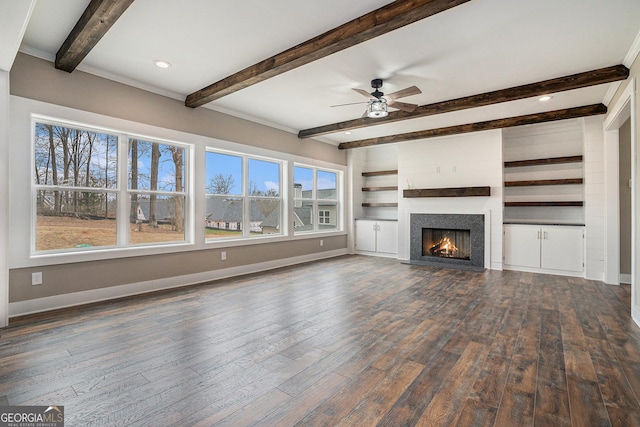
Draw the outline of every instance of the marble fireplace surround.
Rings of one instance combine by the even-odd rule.
[[[409,264],[477,271],[484,271],[485,243],[485,215],[481,214],[435,214],[413,213],[410,216],[410,257]],[[470,260],[451,258],[444,258],[422,255],[422,228],[434,228],[449,229],[470,230],[471,248]]]

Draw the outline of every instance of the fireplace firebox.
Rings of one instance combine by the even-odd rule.
[[[422,256],[429,256],[447,258],[454,258],[466,260],[470,260],[471,247],[470,236],[470,230],[441,229],[437,228],[422,228]]]
[[[483,214],[410,214],[410,264],[422,265],[478,271],[484,271],[485,231],[485,219]]]

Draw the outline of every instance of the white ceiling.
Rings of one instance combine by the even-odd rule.
[[[337,53],[209,103],[205,107],[264,123],[296,133],[302,129],[358,118],[364,110],[365,104],[331,108],[336,104],[366,101],[350,88],[368,89],[372,78],[385,78],[383,91],[389,93],[415,84],[424,93],[401,100],[422,105],[625,63],[629,67],[640,46],[640,0],[473,0],[452,9]],[[389,3],[382,0],[277,0],[268,2],[263,0],[136,0],[84,60],[78,69],[184,100],[187,95],[253,64]],[[372,137],[592,104],[604,101],[613,83],[557,94],[546,104],[530,99],[355,130],[351,135],[336,133],[320,138],[333,144]],[[90,0],[38,0],[31,16],[23,11],[15,12],[15,20],[28,20],[20,51],[52,60]],[[173,67],[163,70],[153,65],[155,59],[169,61]],[[11,20],[5,14],[0,23]]]

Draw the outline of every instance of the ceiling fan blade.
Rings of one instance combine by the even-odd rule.
[[[353,105],[364,104],[368,103],[367,101],[364,101],[360,102],[348,103],[342,104],[332,105],[329,107],[337,107]]]
[[[388,101],[398,99],[404,97],[415,95],[422,93],[420,89],[415,86],[411,86],[402,90],[397,91],[390,94],[385,95],[385,97]]]
[[[369,99],[373,98],[372,97],[372,95],[366,91],[362,89],[354,88],[351,89],[363,96]]]
[[[409,103],[401,102],[390,100],[387,101],[388,106],[404,111],[409,112],[413,112],[418,106],[417,104],[413,104]]]

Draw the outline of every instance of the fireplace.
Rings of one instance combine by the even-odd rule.
[[[455,258],[459,259],[470,260],[471,245],[470,238],[470,230],[441,229],[439,228],[422,228],[422,255],[443,258]]]
[[[452,214],[411,214],[410,225],[410,259],[409,263],[414,264],[479,271],[484,270],[484,215]]]

